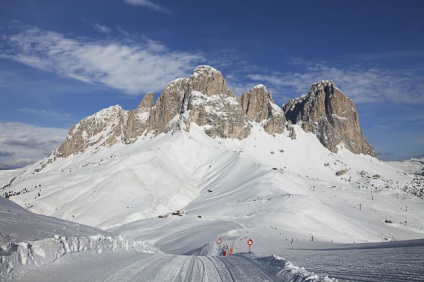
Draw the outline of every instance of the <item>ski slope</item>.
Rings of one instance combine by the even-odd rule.
[[[111,255],[97,254],[82,255],[78,254],[62,259],[59,266],[55,265],[50,265],[22,276],[15,281],[46,281],[46,278],[55,281],[66,280],[66,277],[72,277],[72,281],[335,281],[329,278],[318,276],[296,267],[280,258],[276,257],[258,257],[248,254],[242,254],[230,257],[186,256],[155,254],[133,253],[120,253]]]
[[[67,220],[70,233],[80,233],[72,228],[85,224],[131,240],[148,242],[167,254],[160,261],[175,267],[174,274],[183,273],[194,280],[210,270],[199,270],[199,257],[217,255],[204,252],[204,245],[223,237],[223,243],[233,247],[237,255],[227,264],[236,263],[224,275],[245,267],[247,239],[254,238],[253,252],[265,257],[276,255],[289,259],[297,257],[289,249],[305,246],[317,247],[327,243],[336,248],[340,243],[350,244],[420,239],[424,237],[424,201],[408,192],[417,176],[370,156],[354,155],[340,144],[338,153],[333,153],[324,148],[313,134],[307,133],[295,125],[296,139],[292,139],[287,132],[275,136],[265,133],[260,126],[253,124],[251,135],[244,140],[212,138],[205,135],[202,128],[192,124],[190,132],[178,131],[156,136],[147,135],[130,145],[119,144],[98,150],[88,150],[83,153],[54,161],[41,169],[43,162],[16,171],[0,173],[0,185],[14,202],[32,212]],[[43,270],[46,274],[51,266],[54,276],[67,269],[57,270],[59,261],[72,265],[72,257],[77,256],[76,263],[84,260],[80,254],[68,254]],[[143,254],[134,253],[129,259],[138,265],[144,260]],[[88,273],[78,278],[84,280],[99,274]],[[114,273],[125,275],[125,270],[111,267]],[[49,234],[61,235],[60,229],[54,228]],[[226,259],[220,257],[211,259],[218,264]],[[190,265],[195,269],[188,273],[184,265]],[[308,269],[307,261],[297,261]],[[277,275],[275,269],[265,275]],[[112,252],[110,260],[119,255]],[[250,258],[258,265],[257,258]],[[108,276],[100,279],[115,279]],[[92,260],[95,267],[97,259]]]

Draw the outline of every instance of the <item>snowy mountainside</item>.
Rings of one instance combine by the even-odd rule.
[[[387,163],[395,167],[403,170],[407,173],[414,175],[414,179],[411,181],[411,185],[408,186],[405,190],[412,194],[424,199],[424,158],[413,158],[400,162],[392,161]]]
[[[289,131],[274,136],[265,132],[263,127],[253,125],[251,135],[243,140],[233,139],[211,138],[205,134],[203,128],[192,124],[189,132],[182,131],[141,138],[132,145],[117,144],[109,148],[84,152],[80,154],[58,159],[37,173],[33,171],[39,164],[22,169],[10,186],[3,188],[13,201],[35,212],[114,231],[132,238],[147,240],[167,252],[182,254],[201,246],[223,233],[240,239],[254,233],[259,239],[264,233],[279,234],[307,241],[313,236],[316,240],[348,243],[422,238],[424,234],[423,200],[404,192],[405,187],[410,186],[414,176],[370,156],[354,154],[340,146],[336,154],[323,147],[314,134],[305,132],[298,126],[293,127],[297,139],[291,139]],[[8,184],[11,179],[4,179],[2,183]],[[182,212],[172,215],[177,210]]]
[[[422,158],[413,158],[403,161],[391,161],[388,163],[407,172],[413,174],[424,176],[424,157],[420,157]]]

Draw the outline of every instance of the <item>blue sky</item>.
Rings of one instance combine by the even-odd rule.
[[[25,165],[43,157],[63,141],[69,128],[81,119],[111,105],[119,104],[126,109],[135,109],[146,92],[153,91],[157,97],[166,84],[177,77],[187,77],[197,65],[208,64],[220,70],[237,96],[257,84],[262,83],[272,90],[274,99],[280,106],[290,99],[307,93],[312,83],[321,80],[333,80],[340,89],[355,102],[359,112],[361,125],[367,139],[375,148],[380,159],[387,160],[401,159],[424,154],[424,16],[424,1],[331,0],[210,0],[0,0],[0,168],[10,168]]]

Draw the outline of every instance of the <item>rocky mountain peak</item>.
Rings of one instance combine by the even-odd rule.
[[[58,157],[66,157],[72,154],[82,152],[89,147],[95,149],[101,147],[108,147],[113,145],[120,141],[123,135],[125,122],[128,117],[128,111],[123,110],[120,105],[116,105],[102,110],[91,116],[85,118],[71,128],[64,142],[56,151],[55,154]]]
[[[112,145],[121,142],[127,144],[135,142],[140,136],[147,133],[158,134],[176,130],[189,130],[192,123],[203,127],[206,134],[212,137],[231,138],[243,139],[249,135],[253,121],[264,128],[267,133],[272,134],[281,133],[285,130],[286,120],[294,124],[300,124],[304,130],[315,133],[323,145],[333,152],[337,151],[337,145],[343,143],[351,152],[375,155],[374,151],[364,138],[360,128],[356,109],[351,99],[347,98],[336,86],[332,81],[321,81],[313,84],[309,93],[297,99],[291,100],[281,108],[276,105],[272,98],[272,94],[264,85],[260,84],[244,92],[240,98],[236,98],[232,91],[227,85],[221,72],[210,66],[198,66],[190,77],[177,79],[169,83],[163,90],[155,104],[153,93],[147,93],[137,108],[131,111],[125,111],[119,106],[110,107],[82,120],[71,128],[65,141],[54,154],[55,157],[62,157],[81,152],[89,148],[98,148]]]
[[[154,94],[150,92],[145,95],[137,108],[137,109],[146,108],[150,109],[151,108],[154,106]]]
[[[322,93],[322,91],[326,92],[330,91],[334,91],[337,87],[333,81],[329,80],[322,80],[318,82],[312,84],[310,92],[312,92],[316,94],[317,95],[321,93]]]
[[[213,74],[217,74],[222,75],[220,71],[211,66],[205,65],[200,65],[195,68],[193,72],[193,76],[198,77],[196,76],[201,76],[205,77],[215,75]]]
[[[198,91],[208,96],[214,95],[221,94],[228,96],[234,96],[234,95],[229,87],[227,87],[226,82],[222,76],[221,72],[212,67],[208,66],[198,66],[194,71],[190,79],[189,83],[190,87],[189,91]]]
[[[321,143],[331,151],[337,152],[337,145],[342,144],[351,151],[358,154],[361,153],[375,156],[375,151],[369,144],[364,137],[359,124],[359,119],[357,111],[353,101],[341,92],[332,81],[321,81],[313,84],[309,93],[299,98],[288,101],[283,107],[287,119],[294,124],[300,124],[305,131],[316,134]]]
[[[235,96],[232,91],[227,85],[225,80],[220,72],[212,67],[208,66],[201,66],[196,68],[193,74],[188,81],[188,89],[184,96],[181,111],[181,116],[186,129],[189,129],[191,122],[201,126],[205,126],[205,131],[210,137],[235,138],[241,139],[248,136],[250,132],[250,128],[248,124],[248,120]]]
[[[264,85],[260,84],[255,86],[251,89],[244,92],[240,98],[240,102],[244,112],[249,119],[259,123],[265,128],[265,131],[271,134],[276,133],[281,133],[284,131],[285,123],[285,118],[284,113],[281,108],[277,106],[273,100],[271,91],[270,93]]]

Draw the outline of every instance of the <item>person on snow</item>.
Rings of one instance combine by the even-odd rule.
[[[227,256],[228,249],[228,245],[227,244],[223,246],[222,254],[223,256]]]

